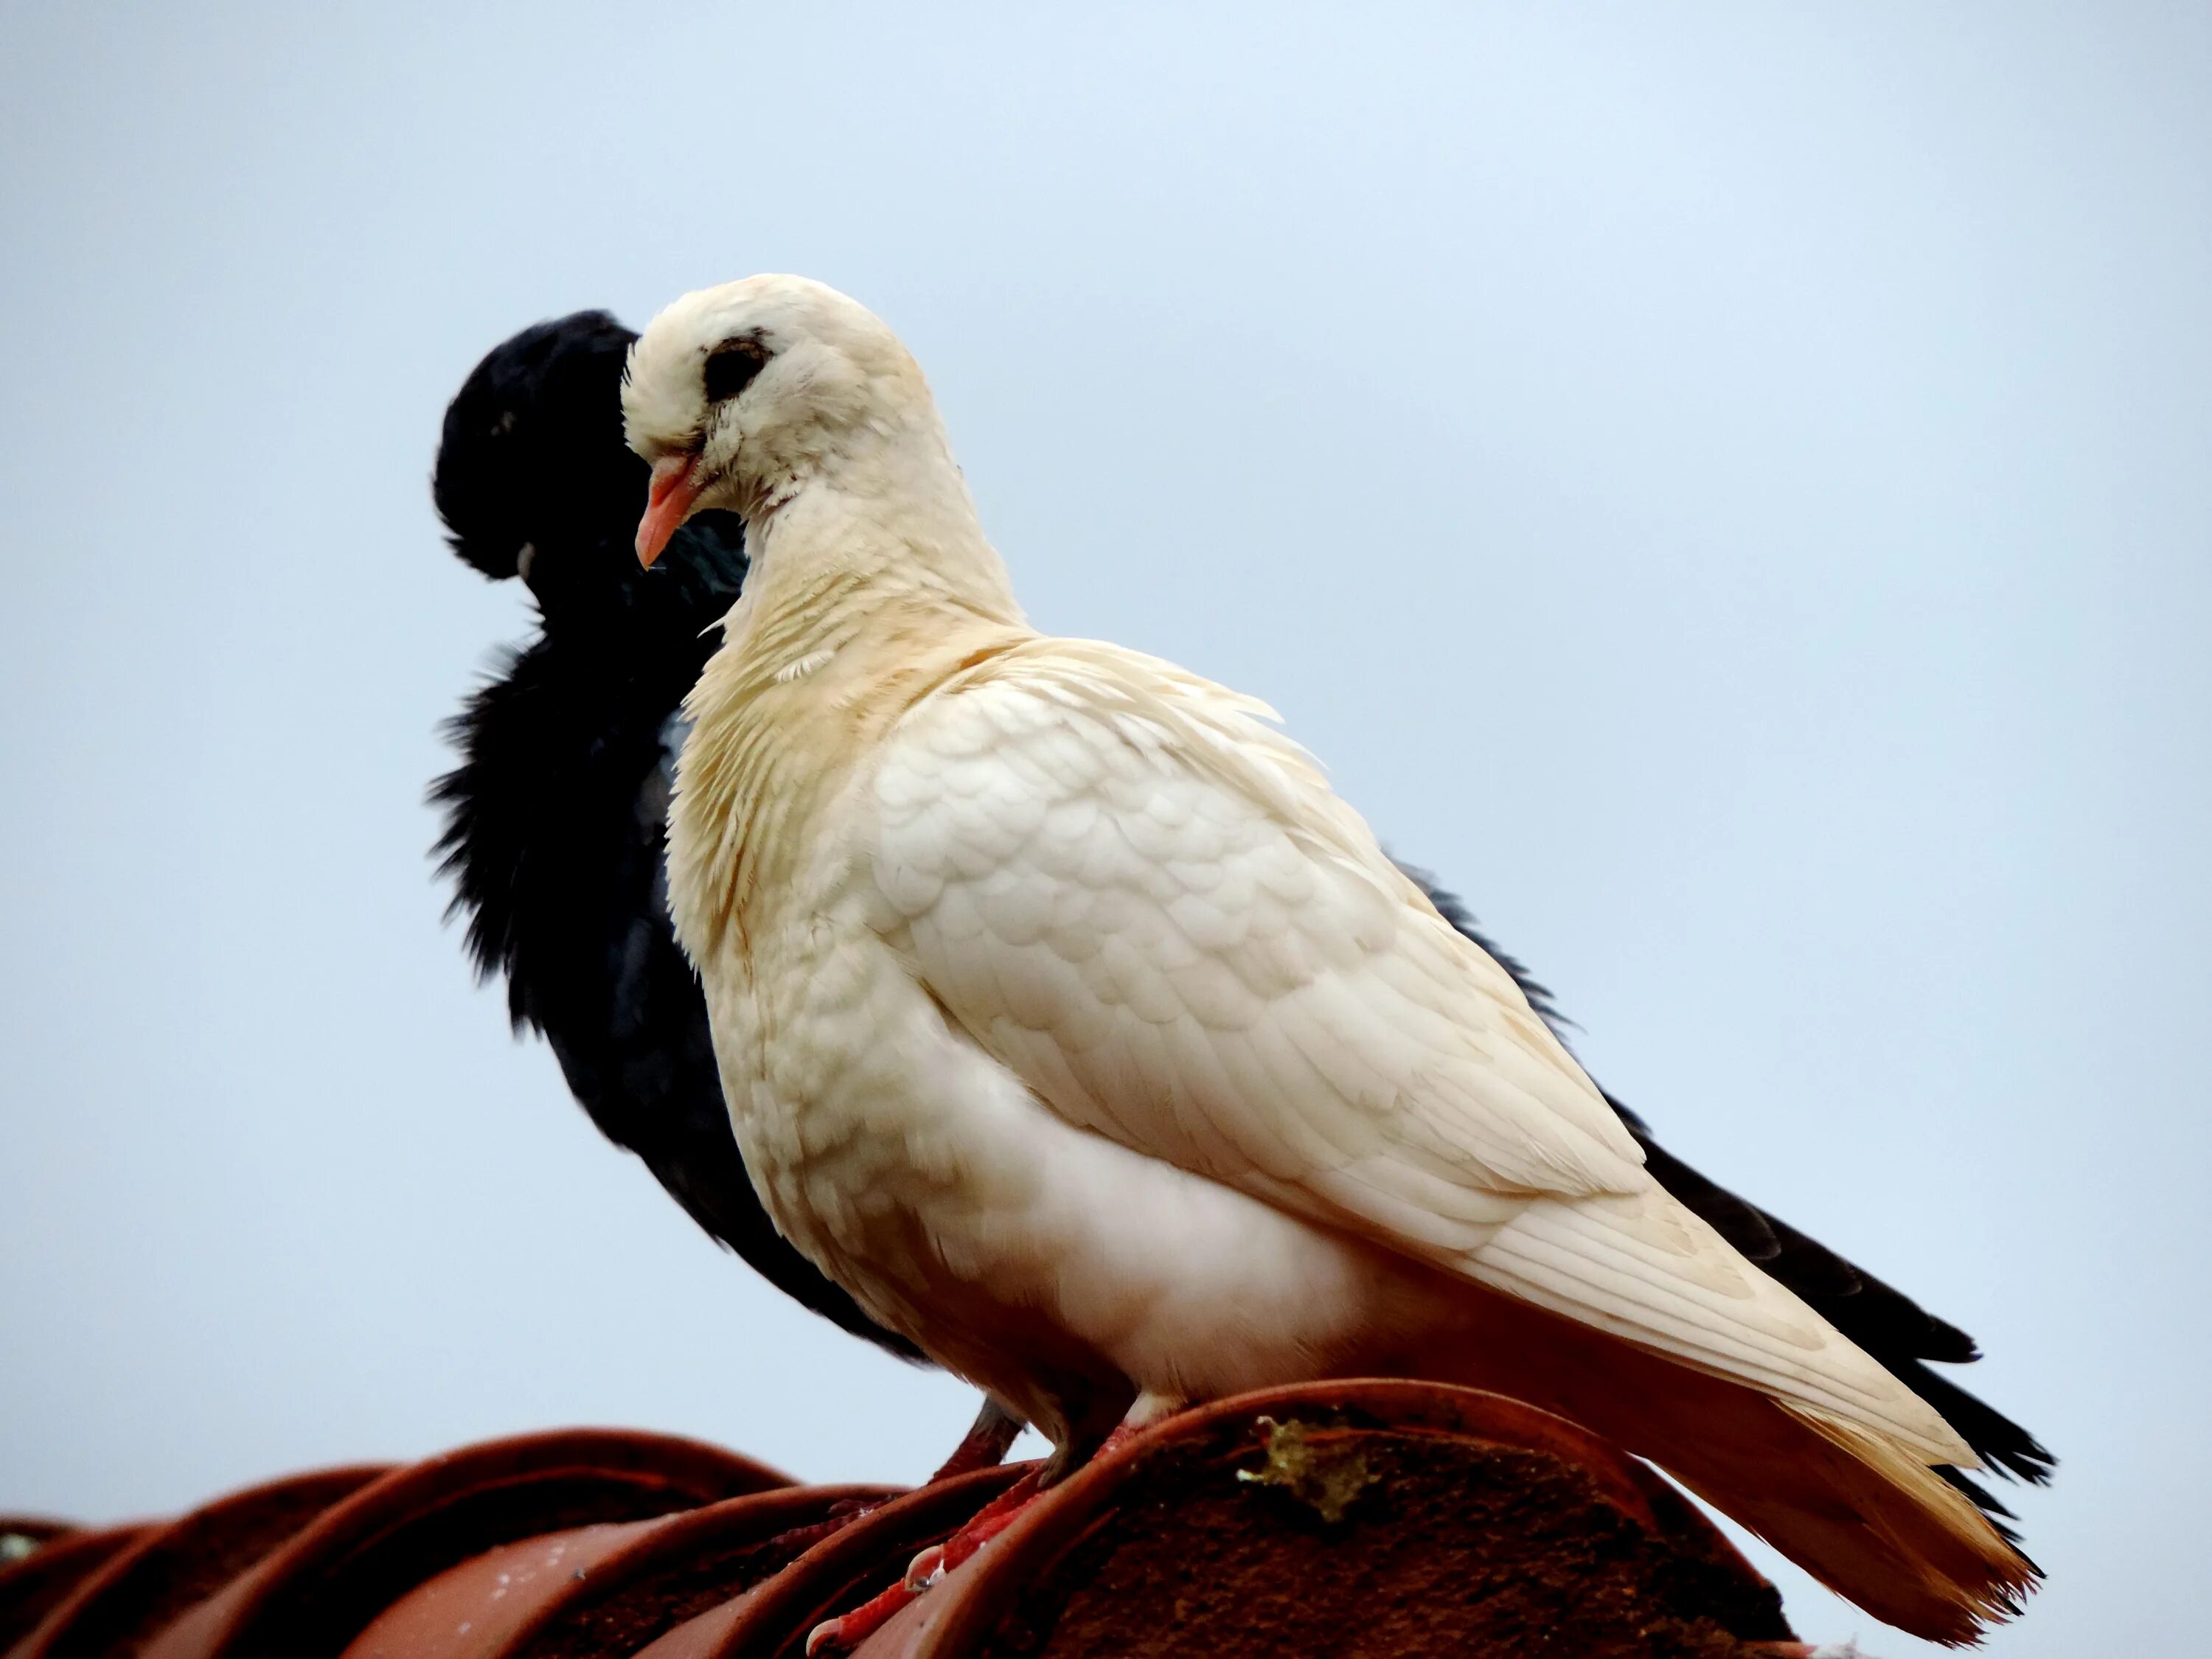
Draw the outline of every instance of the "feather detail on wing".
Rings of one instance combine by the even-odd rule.
[[[1063,1117],[1139,1151],[1704,1369],[1893,1436],[1929,1461],[1972,1464],[1972,1455],[1929,1408],[1656,1187],[1642,1166],[1642,1151],[1503,968],[1445,921],[1261,705],[1159,661],[1103,644],[1034,638],[945,682],[909,711],[879,751],[868,809],[884,929],[956,1023]]]

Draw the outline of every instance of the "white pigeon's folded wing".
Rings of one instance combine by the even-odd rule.
[[[887,744],[876,778],[877,881],[906,926],[921,971],[957,1020],[1066,1116],[1141,1151],[1241,1187],[1256,1173],[1275,1187],[1314,1194],[1325,1208],[1448,1255],[1480,1245],[1533,1194],[1640,1191],[1640,1151],[1504,974],[1441,921],[1331,793],[1311,762],[1229,694],[1131,653],[1078,642],[1039,640],[927,698]]]
[[[1140,1152],[1686,1361],[1899,1433],[1934,1458],[1971,1459],[1939,1418],[1652,1183],[1632,1139],[1502,969],[1440,917],[1299,749],[1264,721],[1265,708],[1158,661],[1107,646],[1047,638],[997,654],[943,684],[911,709],[881,750],[866,808],[884,930],[953,1020],[1062,1117]]]

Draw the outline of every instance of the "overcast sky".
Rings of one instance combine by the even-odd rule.
[[[1399,854],[1436,868],[1561,996],[1590,1067],[1685,1156],[1964,1323],[1990,1351],[1970,1380],[2065,1459],[2057,1486],[2019,1505],[2051,1586],[1996,1655],[2145,1652],[2202,1629],[2207,1434],[2205,1040],[2212,933],[2212,11],[2176,5],[945,7],[463,8],[356,5],[0,8],[0,1506],[105,1517],[173,1510],[276,1472],[585,1420],[697,1432],[814,1479],[920,1478],[965,1425],[971,1399],[797,1312],[720,1254],[571,1105],[544,1048],[510,1040],[498,996],[473,988],[426,860],[436,726],[527,613],[445,554],[425,488],[443,404],[481,352],[524,323],[597,304],[637,325],[678,292],[763,269],[807,272],[855,293],[901,330],[933,378],[985,517],[1040,625],[1146,647],[1272,700]],[[1802,1629],[1899,1659],[1925,1652],[1775,1567]]]

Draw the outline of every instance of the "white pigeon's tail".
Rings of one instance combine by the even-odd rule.
[[[1952,1645],[1975,1642],[1985,1623],[2014,1615],[2040,1575],[1959,1492],[1896,1437],[1675,1362],[1501,1294],[1476,1291],[1472,1324],[1412,1361],[1416,1374],[1508,1394],[1567,1416],[1650,1460],[1868,1613],[1917,1636]]]

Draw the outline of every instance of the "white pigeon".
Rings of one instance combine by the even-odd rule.
[[[782,1232],[875,1317],[1039,1426],[1066,1467],[1115,1428],[1227,1393],[1331,1376],[1413,1376],[1494,1389],[1562,1413],[1648,1456],[1872,1613],[1922,1636],[1961,1643],[2016,1607],[2036,1572],[1932,1466],[1976,1467],[1975,1455],[1936,1412],[1656,1186],[1613,1111],[1497,963],[1443,921],[1261,703],[1135,651],[1032,630],[978,519],[922,373],[889,327],[854,301],[811,280],[769,275],[686,295],[659,315],[634,347],[623,400],[629,441],[653,467],[638,553],[647,564],[693,510],[732,508],[745,518],[752,572],[696,690],[670,830],[672,908],[704,981],[732,1122],[762,1200]]]

